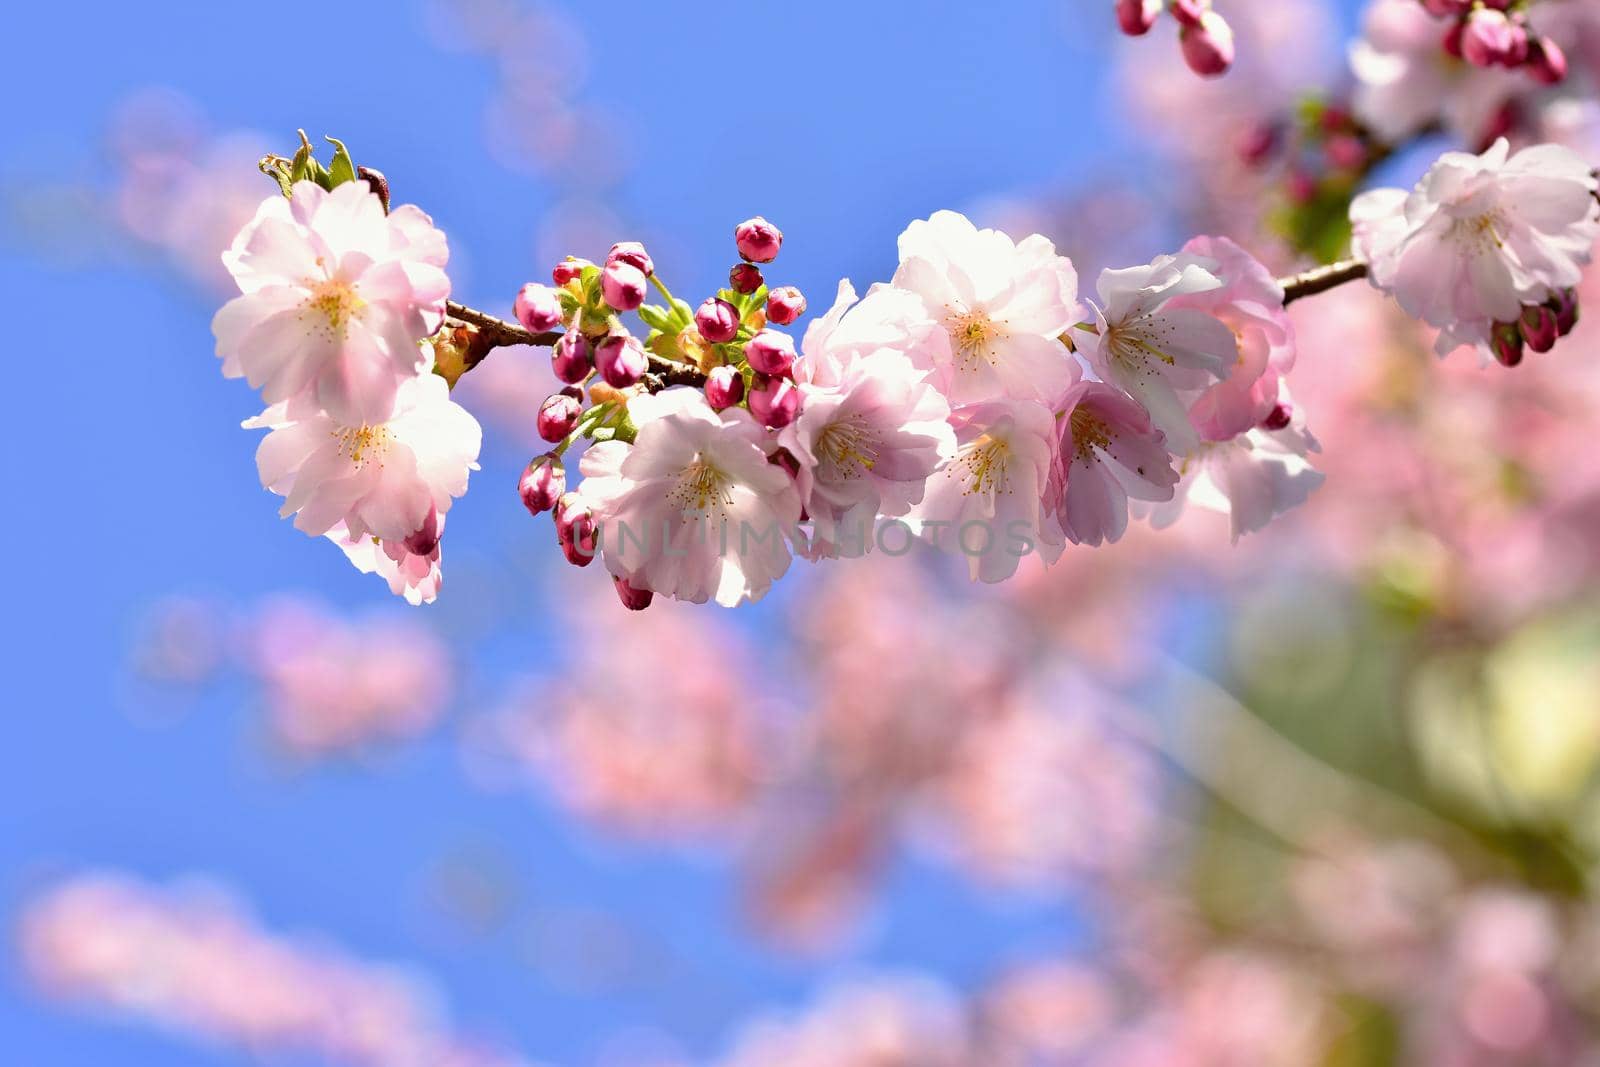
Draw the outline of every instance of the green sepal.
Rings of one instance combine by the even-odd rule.
[[[343,183],[356,180],[357,176],[356,167],[348,150],[343,142],[328,135],[325,140],[335,146],[335,153],[327,172],[328,176],[327,188],[331,189]]]
[[[666,309],[655,305],[645,304],[638,309],[638,313],[641,319],[654,330],[664,332],[677,332],[674,328],[674,316]]]

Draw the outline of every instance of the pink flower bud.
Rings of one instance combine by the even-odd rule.
[[[1546,36],[1531,40],[1526,69],[1539,82],[1546,85],[1555,85],[1564,81],[1568,72],[1568,61],[1564,52],[1556,42]]]
[[[695,312],[695,325],[702,338],[708,342],[715,344],[725,343],[733,340],[738,333],[740,322],[738,310],[731,304],[718,298],[709,298]]]
[[[590,261],[574,257],[569,257],[556,264],[552,271],[552,277],[555,284],[563,287],[572,282],[579,280],[583,269],[594,265]]]
[[[1491,334],[1491,349],[1496,360],[1506,367],[1514,367],[1522,361],[1524,354],[1524,343],[1520,327],[1515,323],[1496,323]]]
[[[1328,138],[1324,143],[1324,153],[1328,161],[1335,169],[1350,172],[1360,171],[1368,162],[1368,151],[1365,142],[1358,136],[1351,134],[1339,134]]]
[[[1555,293],[1549,304],[1555,314],[1560,335],[1564,337],[1571,333],[1579,321],[1580,311],[1576,290],[1568,289]]]
[[[553,443],[561,441],[571,433],[582,414],[582,404],[576,399],[563,393],[557,393],[548,397],[541,406],[536,419],[538,432],[542,439]]]
[[[1184,27],[1198,27],[1209,8],[1209,0],[1171,0],[1170,11],[1174,18]]]
[[[577,566],[586,566],[592,562],[598,550],[598,529],[594,519],[592,509],[575,493],[568,492],[559,497],[555,511],[555,522],[559,543],[568,561]]]
[[[1256,167],[1265,163],[1278,149],[1282,135],[1282,129],[1272,122],[1260,122],[1251,125],[1236,140],[1236,150],[1241,161],[1248,167]]]
[[[559,380],[571,384],[582,382],[591,370],[591,351],[589,341],[579,333],[569,332],[561,337],[554,347],[552,354],[552,369]]]
[[[438,548],[442,532],[440,518],[436,507],[430,507],[429,512],[422,526],[407,537],[404,542],[405,550],[416,556],[431,556]]]
[[[522,501],[531,514],[536,516],[554,508],[566,489],[566,472],[561,459],[553,453],[548,453],[532,460],[519,481],[518,490]]]
[[[1259,424],[1261,429],[1273,432],[1283,430],[1291,424],[1293,416],[1293,405],[1287,401],[1279,401]]]
[[[556,291],[549,287],[538,283],[527,283],[518,293],[514,303],[515,316],[525,329],[536,334],[548,332],[561,325],[563,320],[563,309]]]
[[[792,423],[799,413],[801,396],[793,381],[785,377],[756,374],[753,380],[749,394],[748,403],[749,410],[759,423],[772,429],[780,429]]]
[[[749,294],[755,292],[765,283],[760,269],[751,263],[739,263],[730,269],[729,279],[731,288],[742,294]]]
[[[626,263],[634,267],[647,277],[654,273],[653,261],[641,243],[637,242],[619,242],[612,246],[605,261],[607,266],[617,262]]]
[[[1180,44],[1186,62],[1194,72],[1204,77],[1220,76],[1232,66],[1235,53],[1233,31],[1227,21],[1213,11],[1205,11],[1196,25],[1184,25],[1180,31]]]
[[[1422,6],[1433,16],[1442,18],[1449,17],[1457,17],[1466,13],[1472,7],[1472,0],[1421,0]]]
[[[1441,46],[1447,55],[1457,59],[1463,59],[1463,51],[1462,44],[1465,31],[1465,22],[1458,20],[1450,25],[1441,42]]]
[[[1464,24],[1460,47],[1462,55],[1468,62],[1480,67],[1520,65],[1528,56],[1529,42],[1525,29],[1513,22],[1504,12],[1486,8],[1478,8],[1469,16]]]
[[[747,261],[755,263],[768,263],[776,258],[782,245],[783,233],[762,217],[758,216],[737,225],[735,232],[736,244],[740,255]]]
[[[645,275],[633,265],[619,261],[604,266],[601,275],[601,291],[605,303],[615,310],[624,312],[635,310],[643,304],[647,290],[647,280]]]
[[[636,587],[620,577],[613,576],[613,580],[615,589],[624,607],[633,611],[642,611],[649,607],[653,600],[654,595],[653,591]]]
[[[776,325],[787,326],[804,314],[807,308],[806,299],[798,288],[791,286],[784,286],[769,292],[766,310],[767,319]]]
[[[1116,0],[1116,14],[1120,28],[1124,34],[1131,36],[1141,36],[1148,32],[1156,22],[1161,10],[1160,0]]]
[[[743,398],[745,390],[744,380],[738,368],[726,365],[713,368],[708,375],[705,390],[707,400],[712,408],[719,411],[738,404]]]
[[[1520,332],[1528,348],[1537,353],[1545,353],[1552,349],[1561,335],[1555,312],[1547,306],[1535,305],[1525,307],[1519,321]]]
[[[596,347],[594,357],[596,366],[605,382],[617,389],[626,388],[635,384],[642,378],[648,367],[648,356],[640,342],[633,336],[624,334],[614,335],[609,336]]]
[[[744,353],[747,361],[754,370],[764,375],[781,376],[789,374],[796,356],[792,337],[775,330],[764,329],[757,332],[744,347]]]

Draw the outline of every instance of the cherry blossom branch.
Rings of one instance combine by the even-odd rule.
[[[1284,291],[1284,305],[1302,298],[1316,295],[1352,281],[1367,277],[1369,270],[1368,264],[1362,260],[1352,259],[1316,268],[1278,280]]]

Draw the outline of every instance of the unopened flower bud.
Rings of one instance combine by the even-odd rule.
[[[1153,27],[1162,9],[1160,0],[1116,0],[1116,14],[1119,26],[1124,34],[1131,36],[1142,36]]]
[[[1540,84],[1555,85],[1564,81],[1568,72],[1568,62],[1565,53],[1557,43],[1548,37],[1541,37],[1531,41],[1526,65],[1529,72]]]
[[[1465,14],[1472,7],[1472,0],[1421,0],[1422,6],[1432,15],[1436,17],[1455,17]]]
[[[1558,331],[1564,337],[1571,333],[1579,321],[1580,312],[1577,292],[1571,288],[1556,293],[1549,303],[1556,316]]]
[[[1465,30],[1465,20],[1458,20],[1451,23],[1441,42],[1441,47],[1447,55],[1457,59],[1463,59],[1463,41]]]
[[[648,356],[640,342],[631,335],[610,335],[596,347],[594,357],[596,366],[605,382],[614,388],[621,389],[634,385],[642,378],[648,367]]]
[[[1287,401],[1280,400],[1259,424],[1261,429],[1271,432],[1280,431],[1286,428],[1291,424],[1294,412],[1292,404]]]
[[[598,550],[598,529],[594,519],[592,509],[575,493],[568,492],[562,495],[557,502],[554,519],[559,542],[563,552],[570,563],[577,566],[586,566],[593,561]]]
[[[514,312],[517,319],[529,332],[537,334],[548,332],[561,325],[563,320],[563,309],[556,291],[549,287],[538,283],[527,283],[518,293],[514,303]]]
[[[653,260],[640,242],[619,242],[612,246],[606,259],[607,266],[617,262],[626,263],[634,267],[647,277],[654,273]]]
[[[1236,140],[1236,149],[1240,159],[1246,166],[1255,167],[1262,165],[1277,151],[1282,137],[1282,130],[1277,124],[1270,122],[1261,122],[1250,125]]]
[[[357,177],[367,183],[370,189],[379,199],[385,213],[390,211],[390,188],[386,177],[381,171],[365,166],[358,166],[356,170]],[[417,553],[424,555],[429,553]]]
[[[561,337],[554,347],[552,353],[552,369],[559,380],[571,384],[582,382],[591,369],[591,347],[587,339],[578,333],[570,332]]]
[[[733,366],[724,365],[712,369],[707,376],[705,394],[708,402],[713,409],[720,410],[737,405],[743,398],[745,390],[744,380],[738,368]]]
[[[804,314],[807,308],[806,298],[797,287],[786,286],[770,291],[767,301],[766,312],[768,321],[776,325],[787,326]]]
[[[764,278],[759,268],[750,263],[739,263],[730,269],[729,279],[731,288],[742,294],[749,294],[758,290],[764,283]]]
[[[641,611],[649,607],[653,600],[654,594],[651,590],[638,588],[622,578],[613,576],[614,586],[623,606],[632,611]]]
[[[740,255],[747,261],[755,263],[768,263],[776,258],[781,248],[783,237],[781,231],[762,217],[758,216],[737,225],[735,232],[736,244]]]
[[[619,261],[604,266],[601,275],[601,293],[606,304],[617,311],[625,312],[635,310],[643,304],[647,293],[647,279],[644,273],[631,264]]]
[[[1503,12],[1482,6],[1474,10],[1464,23],[1460,46],[1463,59],[1479,67],[1519,65],[1527,58],[1529,43],[1526,31]]]
[[[763,329],[757,332],[744,347],[745,356],[751,367],[759,373],[772,376],[783,376],[789,374],[796,356],[792,337],[779,331]]]
[[[1555,312],[1547,306],[1539,305],[1525,307],[1519,321],[1520,332],[1528,348],[1537,353],[1545,353],[1552,349],[1561,335]]]
[[[583,412],[581,401],[563,393],[556,393],[548,397],[541,406],[536,419],[538,432],[542,439],[553,443],[561,441],[572,432]]]
[[[1186,62],[1194,72],[1204,77],[1220,76],[1231,67],[1236,53],[1232,28],[1223,17],[1212,11],[1205,11],[1196,25],[1184,25],[1180,31],[1180,46]]]
[[[436,507],[430,507],[429,512],[422,526],[407,537],[404,542],[405,550],[415,556],[431,556],[438,548],[442,530],[440,518]]]
[[[792,423],[799,413],[801,397],[797,387],[790,378],[757,374],[753,379],[748,398],[749,409],[758,422],[772,429],[780,429]]]
[[[564,287],[580,279],[583,269],[594,265],[590,261],[574,257],[569,257],[556,264],[552,271],[553,282],[558,286]]]
[[[740,322],[738,310],[732,304],[718,298],[710,298],[701,304],[695,314],[695,325],[700,335],[705,341],[715,344],[725,343],[733,340],[738,333]]]
[[[1524,340],[1520,329],[1517,323],[1496,323],[1491,334],[1491,349],[1496,360],[1506,367],[1514,367],[1522,361],[1524,354]]]
[[[1324,144],[1324,153],[1329,163],[1336,169],[1349,172],[1360,171],[1368,162],[1368,150],[1364,140],[1353,134],[1343,133],[1329,137]]]
[[[553,509],[566,490],[566,471],[560,458],[553,453],[548,453],[531,461],[519,480],[518,491],[524,506],[535,516]]]

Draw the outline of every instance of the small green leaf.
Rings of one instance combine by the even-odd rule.
[[[665,332],[677,332],[673,326],[673,316],[665,309],[658,306],[646,304],[637,309],[641,319],[654,330]]]
[[[328,189],[350,181],[354,181],[357,176],[355,164],[348,150],[342,141],[329,136],[324,139],[335,146],[335,153],[328,171],[329,179]]]

